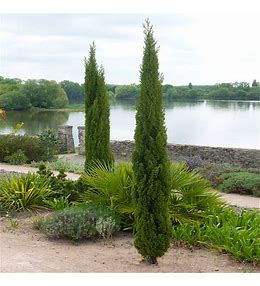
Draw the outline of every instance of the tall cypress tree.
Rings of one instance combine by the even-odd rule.
[[[139,101],[137,107],[135,137],[135,149],[132,157],[135,182],[134,187],[134,197],[137,207],[135,214],[135,239],[134,244],[140,254],[144,257],[146,261],[152,264],[157,263],[157,257],[161,257],[167,250],[170,244],[171,231],[171,227],[168,209],[168,200],[170,188],[169,159],[168,161],[166,146],[167,144],[167,138],[164,120],[164,112],[162,102],[162,78],[159,72],[158,51],[153,34],[153,29],[148,19],[144,25],[145,42],[142,65],[140,70],[141,86]]]
[[[85,154],[86,158],[85,161],[85,168],[94,161],[98,160],[108,164],[112,164],[113,160],[112,152],[110,146],[110,125],[109,116],[110,114],[108,97],[106,92],[104,72],[103,67],[99,68],[96,61],[96,50],[94,42],[90,47],[89,58],[85,62]]]

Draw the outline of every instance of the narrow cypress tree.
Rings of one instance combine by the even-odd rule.
[[[170,188],[169,162],[166,149],[167,141],[166,129],[164,122],[164,112],[162,102],[162,78],[159,72],[158,51],[153,34],[153,30],[148,19],[144,24],[145,44],[142,64],[140,72],[141,84],[141,88],[136,117],[135,142],[135,149],[132,157],[135,182],[134,187],[134,197],[137,207],[135,214],[135,238],[134,245],[147,262],[153,264],[157,263],[157,257],[161,257],[167,250],[170,244],[171,228],[170,220],[168,210],[168,200]]]
[[[85,62],[85,157],[86,155],[85,164],[85,168],[94,161],[98,160],[108,164],[112,164],[113,160],[112,152],[110,146],[110,125],[109,116],[110,114],[108,97],[106,93],[104,71],[103,67],[99,68],[97,64],[95,55],[96,53],[95,44],[93,43],[90,47],[89,58]]]

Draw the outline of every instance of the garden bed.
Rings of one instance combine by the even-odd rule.
[[[49,239],[42,233],[34,229],[31,222],[32,215],[19,214],[13,221],[6,217],[2,218],[0,222],[1,242],[1,272],[77,272],[81,272],[85,273],[94,272],[152,272],[189,273],[193,272],[197,273],[204,272],[259,272],[260,268],[248,263],[240,263],[236,261],[227,254],[222,254],[202,248],[195,247],[190,249],[181,247],[171,246],[164,257],[158,259],[159,265],[148,265],[141,261],[141,257],[137,252],[133,245],[133,235],[123,232],[118,233],[110,240],[91,239],[75,244],[67,240],[57,240]]]

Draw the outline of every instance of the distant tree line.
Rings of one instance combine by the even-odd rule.
[[[43,79],[38,80],[30,79],[26,81],[16,78],[5,78],[0,75],[0,107],[9,110],[25,110],[32,107],[47,108],[62,108],[69,104],[84,104],[84,84],[81,84],[67,80],[59,82]],[[171,100],[197,100],[201,99],[222,100],[260,100],[260,83],[254,80],[251,85],[246,82],[223,83],[212,85],[193,85],[190,83],[186,86],[174,86],[170,84],[166,84],[162,86],[164,99]],[[106,85],[107,94],[110,98],[122,100],[134,100],[140,95],[140,85],[134,84],[123,85],[111,84]]]
[[[24,110],[28,109],[32,107],[45,108],[60,108],[65,107],[68,103],[68,97],[66,93],[62,87],[56,81],[43,79],[37,80],[30,79],[24,82],[19,79],[12,79],[0,77],[0,107],[1,107],[7,110]]]
[[[224,83],[212,85],[208,85],[194,86],[190,83],[186,86],[175,86],[168,84],[163,85],[163,98],[170,100],[196,100],[200,99],[223,100],[260,100],[260,84],[255,79],[250,87],[250,85],[248,82]],[[108,85],[108,89],[110,93],[113,93],[113,97],[117,99],[136,99],[140,92],[140,86],[135,84],[129,85]]]
[[[248,82],[224,83],[212,85],[202,85],[194,86],[190,83],[186,86],[175,86],[168,84],[162,85],[163,91],[163,98],[170,100],[197,100],[201,99],[222,100],[260,100],[260,83],[254,80],[250,87],[250,85]],[[125,85],[107,84],[107,90],[109,97],[116,99],[120,99],[131,100],[135,99],[139,96],[140,92],[140,85],[134,84]],[[68,95],[70,102],[74,100],[71,95]],[[82,100],[78,102],[83,102],[84,98],[83,91],[82,93]]]

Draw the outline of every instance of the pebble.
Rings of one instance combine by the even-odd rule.
[[[12,176],[16,175],[20,175],[21,173],[11,171],[7,171],[3,169],[0,169],[0,178],[3,177]]]

